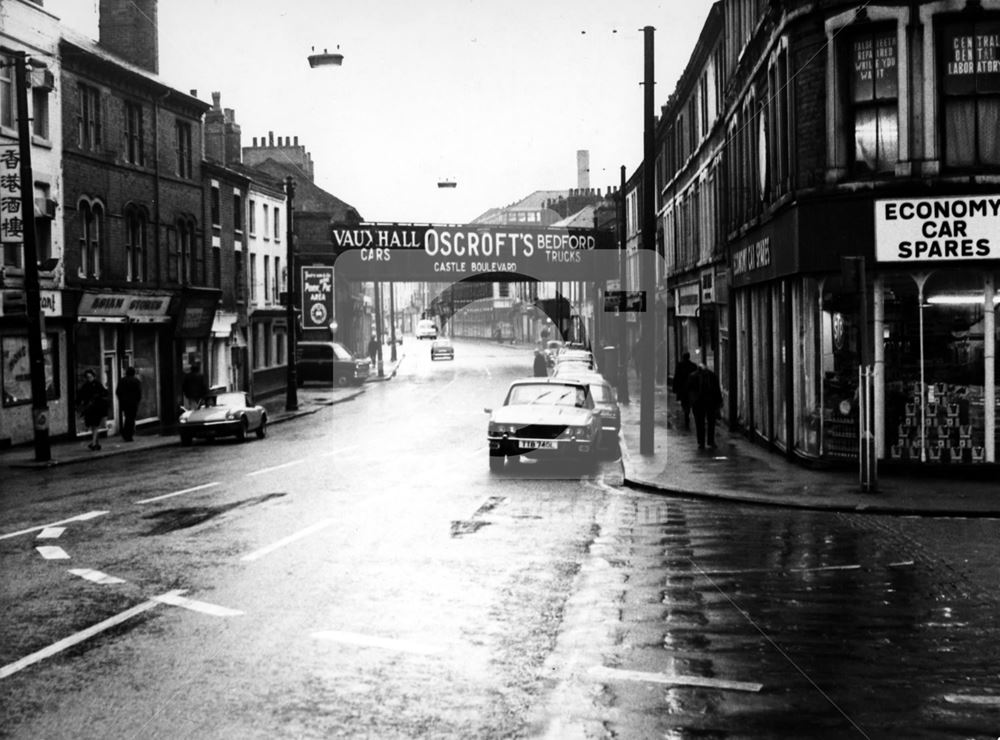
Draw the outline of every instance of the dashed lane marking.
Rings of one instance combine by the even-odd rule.
[[[61,525],[79,521],[84,521],[108,514],[108,511],[94,511],[44,525],[37,526],[6,534],[0,536],[0,540],[32,533]]]
[[[321,631],[312,634],[313,638],[364,647],[375,647],[394,651],[428,655],[442,652],[443,648],[438,646],[406,640],[381,637],[356,633],[339,631]]]
[[[154,598],[146,601],[97,624],[78,632],[43,649],[4,666],[0,667],[0,679],[5,678],[41,661],[57,654],[98,634],[114,627],[136,616],[157,606],[161,602]],[[180,594],[184,591],[174,591],[165,595]]]
[[[700,574],[708,576],[727,575],[737,575],[757,573],[785,572],[790,573],[812,573],[834,571],[849,571],[862,569],[862,564],[846,564],[842,565],[836,565],[798,568],[756,568],[734,569],[699,569]],[[914,565],[914,561],[901,561],[888,564],[884,567],[906,567]]]
[[[633,681],[682,686],[689,686],[732,691],[755,692],[760,692],[764,686],[759,683],[693,676],[673,675],[661,673],[644,672],[610,668],[602,666],[594,666],[589,669],[588,673],[598,681]]]
[[[241,560],[247,562],[256,560],[290,543],[314,533],[334,523],[334,519],[325,519],[307,528],[260,549],[243,556]]]
[[[173,592],[153,598],[156,602],[177,606],[213,616],[224,617],[238,616],[244,613],[240,611],[188,598],[183,596],[178,592]]]
[[[47,527],[38,534],[37,539],[57,539],[65,532],[66,528],[64,527]]]
[[[208,483],[192,487],[166,494],[146,499],[141,500],[134,502],[137,504],[143,504],[155,502],[177,496],[202,490],[220,485],[218,481]]]
[[[124,579],[118,578],[93,569],[70,569],[69,572],[86,580],[105,585],[111,585],[125,583]]]
[[[306,461],[305,459],[298,459],[277,465],[257,470],[246,474],[247,477],[251,477],[278,470],[294,466],[302,463]]]
[[[979,706],[1000,707],[1000,695],[973,695],[950,694],[942,696],[946,702],[956,704],[970,704]]]
[[[42,556],[45,560],[66,559],[70,559],[70,556],[61,548],[57,546],[40,546],[35,548]]]
[[[318,457],[324,457],[337,455],[357,449],[358,445],[353,445],[347,447],[341,448],[326,453],[322,453],[316,456]]]

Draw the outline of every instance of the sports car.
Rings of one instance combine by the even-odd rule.
[[[200,401],[197,408],[184,411],[178,421],[178,426],[181,444],[190,445],[194,437],[213,439],[217,437],[234,436],[239,441],[245,441],[252,430],[258,438],[265,438],[267,431],[267,414],[263,407],[252,403],[247,393],[242,391],[212,392]]]
[[[526,454],[584,459],[596,451],[602,424],[595,410],[594,401],[586,382],[556,378],[527,378],[514,381],[509,387],[502,406],[496,409],[484,409],[490,415],[488,430],[489,464],[492,471],[501,470],[508,456],[516,458]]]

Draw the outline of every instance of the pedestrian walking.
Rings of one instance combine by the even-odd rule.
[[[377,365],[377,360],[379,348],[379,342],[375,333],[373,333],[368,344],[368,354],[373,366]]]
[[[100,450],[99,437],[100,429],[105,426],[107,413],[108,399],[108,394],[106,389],[97,379],[94,371],[89,369],[84,372],[84,382],[77,391],[77,405],[78,411],[83,418],[84,424],[91,433],[91,441],[87,447],[92,450]]]
[[[121,434],[124,441],[129,442],[133,441],[137,414],[142,395],[142,387],[141,382],[136,376],[135,368],[130,366],[125,370],[125,376],[121,378],[115,391],[122,417],[122,427]]]
[[[687,385],[689,403],[694,416],[698,448],[715,447],[715,424],[721,410],[722,400],[721,389],[716,374],[703,363],[693,372],[689,375]]]
[[[684,426],[685,430],[690,430],[690,421],[691,407],[687,389],[688,380],[692,372],[696,371],[697,367],[691,360],[689,352],[684,352],[675,367],[672,383],[672,388],[677,399],[681,404],[684,421]]]
[[[189,371],[185,376],[182,382],[182,393],[184,397],[184,407],[189,410],[196,409],[201,399],[207,396],[209,389],[204,376],[201,371],[200,363],[194,362],[191,366]]]
[[[548,359],[545,353],[542,349],[536,349],[534,353],[533,371],[534,377],[546,377],[548,374]]]

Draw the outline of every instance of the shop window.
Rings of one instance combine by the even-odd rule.
[[[996,134],[1000,121],[1000,19],[993,18],[988,20],[950,23],[943,28],[940,41],[944,128],[942,132],[945,165],[954,167],[1000,166],[1000,141]]]
[[[28,404],[32,402],[31,373],[28,346],[28,338],[24,336],[4,336],[0,341],[0,356],[2,356],[2,374],[0,380],[2,387],[2,406],[7,407]],[[48,334],[42,336],[42,348],[44,363],[46,398],[51,401],[60,398],[58,347],[58,339],[56,334]]]
[[[860,322],[858,293],[848,287],[843,286],[839,277],[824,280],[821,319],[821,341],[820,364],[822,376],[822,451],[825,456],[836,458],[856,458],[858,453],[858,374],[863,336]]]
[[[854,141],[853,159],[856,173],[893,173],[898,157],[898,92],[897,39],[895,29],[867,31],[856,34],[851,42],[849,85],[849,103]]]

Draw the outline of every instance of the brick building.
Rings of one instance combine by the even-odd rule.
[[[1000,270],[1000,151],[994,134],[1000,115],[1000,6],[998,0],[883,3],[722,0],[712,7],[692,57],[658,120],[655,176],[659,227],[663,231],[661,291],[669,305],[666,333],[671,362],[683,351],[695,352],[717,368],[726,393],[728,423],[775,451],[808,463],[856,462],[859,452],[859,365],[873,368],[874,452],[884,466],[937,466],[949,470],[986,470],[997,458],[997,281]]]

